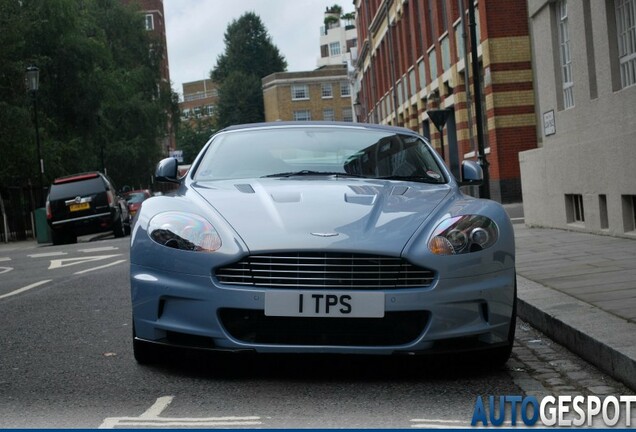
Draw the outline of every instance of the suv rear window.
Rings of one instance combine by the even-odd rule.
[[[71,197],[91,195],[99,192],[103,192],[106,188],[104,182],[101,177],[94,178],[78,181],[51,185],[50,196],[50,200],[62,199]]]

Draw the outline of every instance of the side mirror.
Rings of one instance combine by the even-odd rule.
[[[179,183],[178,174],[178,163],[177,159],[173,158],[167,158],[160,161],[157,166],[155,173],[155,177],[156,181],[160,182],[164,182]]]
[[[476,162],[468,160],[464,160],[461,165],[461,180],[459,183],[460,186],[469,186],[467,185],[476,186],[481,185],[483,178],[483,172],[481,166],[476,163]]]

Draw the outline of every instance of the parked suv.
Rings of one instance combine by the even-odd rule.
[[[129,232],[129,216],[125,200],[117,195],[115,187],[110,179],[105,175],[99,172],[88,172],[55,179],[50,187],[49,193],[46,204],[47,220],[52,232],[52,240],[53,244],[77,243],[77,236],[110,231],[114,232],[115,237],[122,237]]]

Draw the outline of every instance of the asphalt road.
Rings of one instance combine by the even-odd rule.
[[[471,369],[469,360],[459,363],[423,359],[419,357],[383,358],[336,356],[260,356],[214,355],[194,352],[183,355],[171,354],[162,366],[146,367],[136,365],[132,355],[129,286],[129,239],[107,239],[73,245],[0,251],[0,428],[119,428],[126,427],[366,428],[469,427],[477,396],[576,393],[585,391],[577,384],[583,378],[598,382],[599,393],[628,394],[628,391],[523,323],[518,324],[514,357],[500,370]]]

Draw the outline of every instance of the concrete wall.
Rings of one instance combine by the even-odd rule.
[[[616,35],[612,27],[613,22],[612,1],[579,1],[569,0],[568,12],[572,59],[575,106],[564,110],[561,98],[560,64],[556,18],[553,14],[554,3],[529,1],[529,11],[533,52],[539,148],[519,154],[522,183],[522,190],[526,223],[530,225],[572,229],[612,235],[636,237],[632,196],[636,196],[636,174],[634,170],[636,159],[636,85],[621,89],[615,73],[619,58],[611,54]],[[582,195],[585,214],[583,223],[569,221],[566,205],[566,194]],[[554,111],[556,134],[547,135],[544,130],[543,113]],[[605,219],[601,195],[605,195],[607,215]]]

